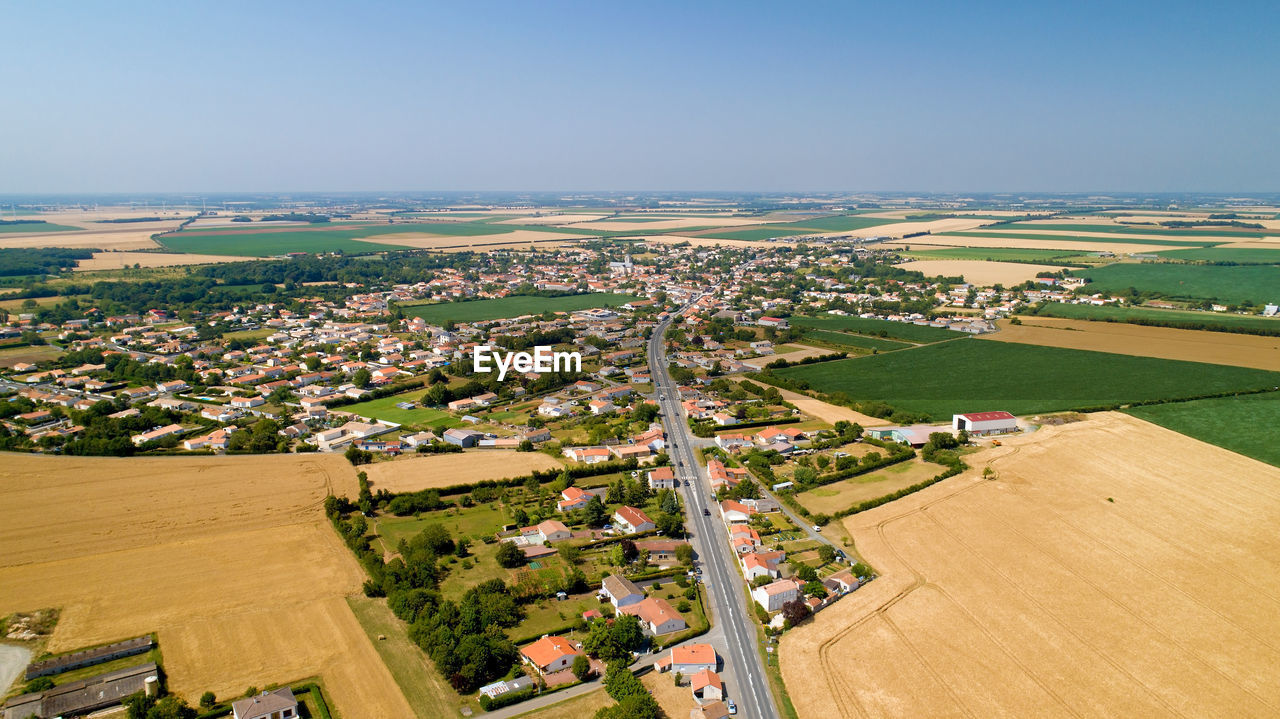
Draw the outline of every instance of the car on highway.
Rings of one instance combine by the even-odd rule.
[[[726,706],[728,710],[731,715],[736,715],[737,711],[736,704],[730,699],[726,701]]]
[[[704,516],[710,516],[710,512],[708,508],[703,508],[702,512]]]

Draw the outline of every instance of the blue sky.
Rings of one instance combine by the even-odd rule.
[[[0,193],[61,192],[384,190],[617,190],[1280,191],[1280,3],[916,3],[906,2],[774,3],[113,3],[10,3],[1,10],[6,38],[0,46]]]

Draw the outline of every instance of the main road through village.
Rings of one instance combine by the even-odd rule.
[[[712,506],[709,478],[697,460],[692,435],[682,412],[677,388],[669,373],[664,336],[678,311],[659,322],[650,338],[648,356],[667,439],[669,456],[676,465],[676,476],[683,488],[692,545],[703,572],[703,582],[708,592],[717,629],[707,636],[724,662],[722,674],[726,684],[726,696],[738,704],[738,717],[777,719],[778,715],[759,649],[754,613],[749,606],[744,583],[735,567],[727,535],[718,513]]]

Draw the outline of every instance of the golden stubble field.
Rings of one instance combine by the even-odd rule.
[[[328,491],[355,496],[355,473],[342,457],[332,455],[144,458],[136,459],[52,457],[5,453],[0,461],[0,614],[59,606],[64,611],[48,647],[55,652],[155,631],[158,635],[171,687],[193,702],[206,689],[222,697],[239,695],[246,688],[319,676],[345,719],[412,716],[407,703],[344,599],[359,592],[365,574],[325,519],[321,505]]]
[[[1021,317],[1022,325],[1010,325],[1006,319],[998,322],[999,332],[978,336],[981,339],[1188,361],[1238,366],[1269,370],[1280,370],[1280,338],[1264,336],[1044,317]]]
[[[383,461],[362,467],[376,491],[383,488],[394,493],[444,488],[448,486],[485,480],[516,477],[526,475],[535,470],[560,469],[563,464],[541,452],[518,452],[514,450],[476,450],[460,453],[429,455],[413,455],[390,461]]]
[[[1016,285],[1035,278],[1038,272],[1058,272],[1064,268],[1058,266],[1024,263],[1016,263],[979,260],[917,260],[899,263],[893,266],[904,269],[921,272],[927,277],[940,276],[952,277],[961,276],[968,282],[983,286],[990,286],[995,284]]]
[[[1149,717],[1262,717],[1280,714],[1280,490],[1279,469],[1118,413],[1103,413],[1074,424],[1044,428],[967,458],[975,469],[906,498],[847,519],[844,523],[863,555],[883,576],[784,637],[781,646],[782,673],[800,717],[998,716]],[[990,465],[998,477],[982,480],[980,470]]]

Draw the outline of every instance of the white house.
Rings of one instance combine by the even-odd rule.
[[[621,506],[612,517],[614,526],[623,532],[628,534],[645,532],[656,529],[656,524],[642,511],[636,508],[628,506]]]
[[[571,668],[575,658],[583,653],[566,639],[556,636],[545,636],[520,650],[524,660],[536,668],[540,674],[547,674]]]
[[[799,597],[799,587],[795,581],[788,579],[784,579],[753,589],[752,594],[754,600],[767,611],[779,611],[784,604]]]
[[[626,578],[610,574],[602,580],[601,594],[607,597],[610,602],[616,609],[640,602],[645,598],[643,591],[636,585]]]
[[[650,489],[675,489],[676,485],[676,480],[674,472],[671,467],[661,467],[648,472],[648,485]]]
[[[269,692],[265,691],[255,696],[235,701],[232,705],[232,719],[293,719],[299,716],[298,703],[289,687],[283,687]]]

